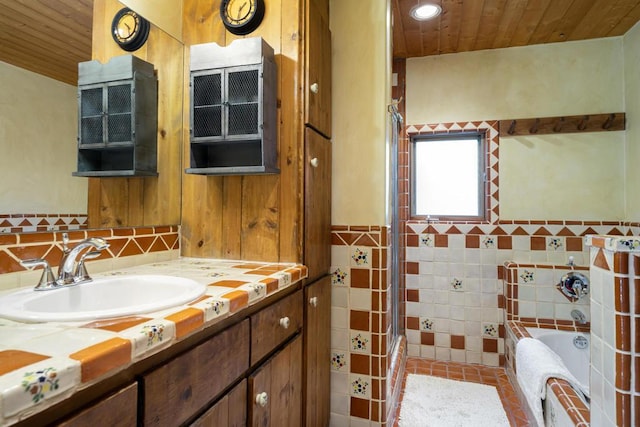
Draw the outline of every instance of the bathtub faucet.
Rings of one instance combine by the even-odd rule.
[[[584,313],[581,311],[577,309],[573,309],[571,312],[571,316],[575,322],[576,322],[583,325],[587,323],[586,317]]]

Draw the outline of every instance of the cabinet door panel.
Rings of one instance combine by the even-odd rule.
[[[250,426],[261,426],[296,427],[301,426],[302,360],[302,339],[299,334],[293,341],[277,353],[270,359],[255,373],[249,379]],[[266,401],[262,400],[263,406],[256,400],[256,396],[266,392]]]
[[[251,317],[251,365],[257,363],[280,344],[299,331],[302,327],[303,322],[302,305],[302,292],[297,292],[291,295],[256,314]],[[285,318],[288,319],[288,325],[284,328],[283,323]]]
[[[331,138],[331,35],[327,18],[325,18],[328,7],[320,9],[319,3],[323,3],[324,1],[309,1],[306,20],[308,36],[306,46],[307,76],[306,83],[305,122],[327,137]]]
[[[330,406],[330,333],[331,297],[331,287],[330,275],[325,277],[310,285],[305,289],[306,319],[304,334],[305,374],[305,426],[325,427],[329,425]]]
[[[307,128],[305,132],[305,210],[304,263],[308,268],[308,280],[312,281],[328,273],[330,267],[331,259],[331,142],[312,130]]]
[[[143,425],[154,425],[161,426],[182,424],[203,408],[249,368],[249,321],[244,321],[229,328],[143,377],[145,398],[142,419]]]
[[[191,424],[192,427],[242,427],[246,426],[246,413],[247,405],[246,401],[247,385],[247,381],[243,380],[204,414]]]

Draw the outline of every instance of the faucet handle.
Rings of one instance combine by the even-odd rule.
[[[75,283],[81,283],[91,281],[92,279],[87,272],[85,264],[85,260],[88,260],[97,258],[101,255],[101,251],[97,250],[93,251],[90,251],[83,254],[78,263],[74,275],[74,279],[73,279]]]
[[[35,259],[31,259],[23,260],[19,263],[25,267],[29,268],[43,266],[43,273],[38,283],[33,290],[46,290],[54,288],[59,286],[55,278],[48,262],[44,259],[37,258]]]
[[[69,237],[67,232],[63,232],[62,235],[62,248],[64,253],[68,253],[69,251],[68,242],[69,244]]]

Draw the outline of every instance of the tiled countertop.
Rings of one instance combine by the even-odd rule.
[[[119,274],[160,274],[190,278],[207,285],[206,294],[189,304],[141,315],[99,320],[91,322],[72,322],[22,323],[0,318],[0,425],[11,425],[50,406],[95,383],[225,318],[237,313],[270,295],[295,284],[307,276],[306,266],[293,264],[181,258],[176,260],[139,266],[100,274],[93,274],[94,278]]]

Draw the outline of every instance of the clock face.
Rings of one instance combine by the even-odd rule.
[[[139,49],[146,42],[149,32],[150,26],[147,20],[128,8],[124,8],[116,13],[112,22],[111,31],[114,41],[123,49],[127,51],[133,51]]]
[[[264,16],[265,8],[264,0],[222,0],[220,10],[220,16],[227,30],[238,35],[245,35],[250,33],[256,29],[260,24]]]

